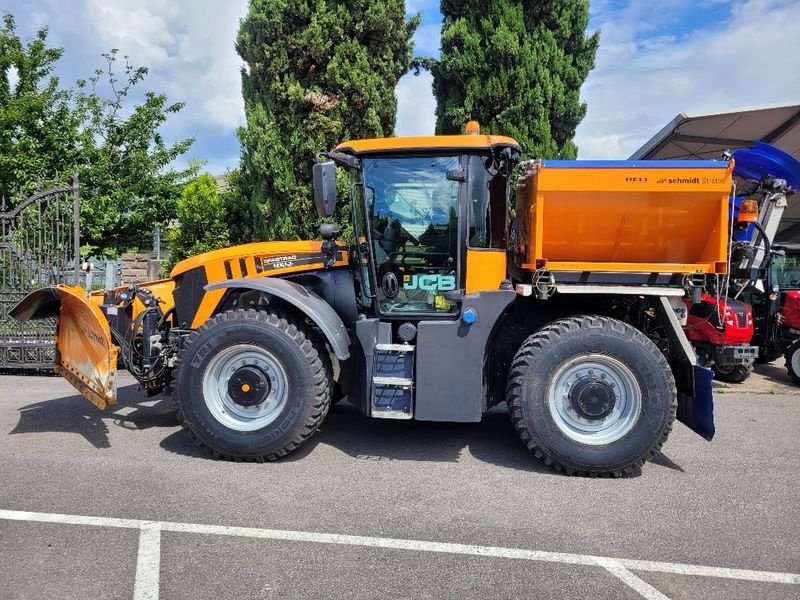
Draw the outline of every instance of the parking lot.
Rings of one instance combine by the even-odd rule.
[[[502,408],[491,411],[480,424],[441,424],[369,420],[344,403],[333,408],[320,433],[304,448],[277,464],[214,462],[181,431],[168,400],[144,400],[129,377],[120,380],[120,403],[116,410],[100,413],[60,378],[0,376],[0,598],[79,598],[557,598],[800,598],[800,488],[797,477],[800,392],[789,385],[782,365],[765,366],[745,387],[726,386],[717,393],[717,437],[710,444],[677,424],[663,452],[637,476],[617,481],[560,476],[537,463],[518,441]]]

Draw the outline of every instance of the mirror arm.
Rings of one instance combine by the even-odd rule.
[[[341,166],[354,169],[361,169],[361,161],[353,155],[341,152],[332,151],[325,154],[328,158]]]

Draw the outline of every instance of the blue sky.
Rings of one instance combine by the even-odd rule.
[[[800,104],[800,0],[593,0],[589,31],[601,30],[601,44],[595,68],[581,91],[590,108],[576,135],[581,158],[625,158],[680,112],[700,114],[750,107]],[[169,121],[163,132],[168,139],[197,138],[189,156],[207,161],[207,170],[218,175],[238,163],[239,148],[234,129],[244,122],[239,75],[240,60],[232,47],[239,21],[247,9],[247,0],[0,0],[0,12],[10,11],[16,16],[19,33],[29,37],[44,24],[50,28],[50,42],[66,49],[57,73],[66,84],[87,76],[101,63],[100,53],[113,47],[130,56],[132,64],[150,66],[146,87],[187,103],[186,109]],[[398,87],[397,135],[432,134],[435,118],[430,74],[404,76]],[[407,0],[408,13],[419,12],[424,20],[415,37],[417,54],[438,55],[441,18],[436,0]]]

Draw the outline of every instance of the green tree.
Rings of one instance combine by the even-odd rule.
[[[187,180],[196,174],[197,166],[177,170],[171,166],[174,160],[187,152],[194,140],[188,139],[168,144],[159,131],[169,116],[184,108],[184,103],[169,103],[165,95],[146,91],[142,102],[130,104],[128,98],[133,90],[147,75],[148,69],[125,63],[121,82],[115,72],[117,51],[102,55],[107,61],[106,69],[97,69],[89,81],[79,81],[74,103],[81,120],[79,143],[79,165],[81,180],[81,209],[82,245],[91,253],[117,254],[121,252],[152,247],[152,231],[157,224],[163,226],[176,217],[176,202]]]
[[[580,102],[580,88],[593,67],[600,34],[586,36],[589,14],[589,0],[491,0],[441,0],[441,10],[444,17],[441,44],[441,59],[433,62],[434,92],[437,102],[437,133],[461,133],[468,119],[478,120],[485,132],[510,135],[519,141],[525,155],[546,158],[575,158],[578,150],[572,140],[576,128],[586,114],[586,105]],[[419,64],[432,64],[423,60]]]
[[[36,186],[38,181],[67,176],[77,166],[79,153],[77,139],[81,119],[72,106],[72,95],[69,90],[61,89],[58,78],[51,74],[63,51],[59,48],[49,48],[46,43],[47,29],[42,29],[26,44],[17,36],[13,16],[5,13],[0,30],[0,196],[4,196],[8,206],[13,205],[19,196],[30,193]]]
[[[248,14],[241,24],[236,47],[246,64],[242,76],[247,126],[239,131],[242,148],[241,172],[232,179],[237,189],[230,206],[231,233],[238,241],[316,237],[316,219],[311,188],[311,169],[320,152],[327,151],[344,139],[387,136],[393,133],[396,115],[395,86],[410,64],[413,34],[420,18],[405,19],[405,0],[251,0]]]
[[[185,258],[216,249],[225,247],[230,243],[226,221],[226,210],[223,196],[220,192],[217,181],[208,173],[200,175],[185,185],[177,203],[177,217],[178,225],[170,231],[168,237],[169,261],[172,266]]]
[[[175,204],[184,184],[194,173],[189,169],[175,169],[170,165],[190,147],[192,140],[182,140],[172,144],[165,142],[160,130],[165,121],[183,107],[183,103],[170,103],[163,94],[146,92],[138,103],[130,98],[147,75],[147,69],[125,64],[119,77],[115,72],[118,58],[116,50],[103,55],[106,65],[86,81],[79,81],[74,88],[63,88],[53,72],[64,50],[48,47],[46,27],[25,44],[16,33],[13,16],[5,13],[0,30],[0,194],[10,204],[42,183],[55,180],[63,183],[76,168],[79,172],[81,187],[81,224],[83,253],[93,255],[115,255],[125,251],[151,247],[153,227],[165,224],[175,217]]]

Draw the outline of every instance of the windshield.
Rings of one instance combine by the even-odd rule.
[[[777,284],[780,289],[800,289],[800,254],[795,255],[775,256],[772,263],[772,272],[773,284]]]
[[[448,172],[460,169],[459,156],[436,157],[377,158],[364,160],[363,167],[366,203],[377,277],[377,295],[381,312],[388,313],[422,312],[427,313],[448,313],[454,311],[454,304],[445,298],[444,292],[457,288],[459,182],[447,178]]]

